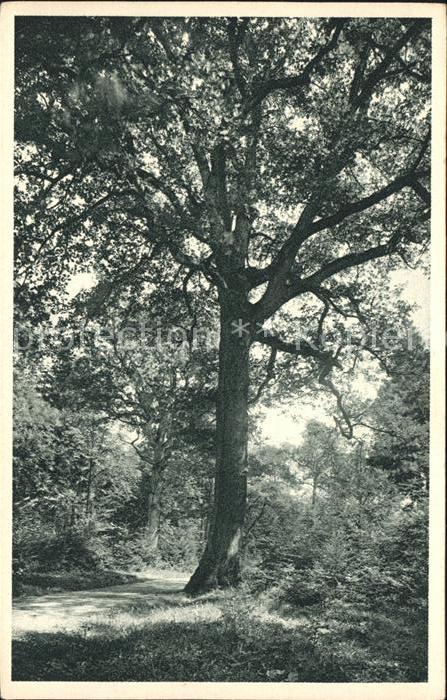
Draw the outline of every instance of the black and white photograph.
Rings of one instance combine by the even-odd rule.
[[[443,162],[442,121],[432,115],[438,76],[446,70],[434,58],[434,36],[446,24],[440,3],[367,4],[284,3],[212,3],[187,13],[180,3],[116,3],[72,3],[21,3],[13,19],[14,147],[13,220],[14,287],[11,359],[12,429],[10,444],[10,543],[11,687],[51,682],[69,693],[69,684],[140,684],[147,694],[100,697],[175,697],[176,684],[245,684],[246,694],[262,684],[264,698],[331,697],[309,684],[369,684],[379,698],[392,698],[393,687],[409,683],[407,697],[442,700],[441,687],[422,694],[443,662],[443,645],[429,642],[429,622],[439,626],[441,599],[439,525],[444,460],[442,387],[443,279],[433,282],[444,264],[443,172],[434,175],[433,164]],[[151,683],[173,684],[171,694],[158,695]],[[54,697],[10,693],[5,698]],[[228,697],[193,693],[184,697]]]

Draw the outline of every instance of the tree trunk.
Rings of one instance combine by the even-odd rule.
[[[143,486],[147,501],[146,540],[146,549],[148,553],[155,553],[158,549],[161,514],[161,498],[164,482],[164,476],[168,461],[168,454],[170,423],[170,416],[161,416],[157,432],[155,442],[153,448],[153,453],[149,462],[149,466],[145,473],[143,481]]]
[[[312,494],[311,503],[312,513],[314,513],[316,504],[317,489],[318,483],[318,475],[314,475],[312,479]]]
[[[147,537],[146,539],[148,552],[156,552],[158,548],[160,521],[160,489],[157,484],[152,483],[151,490],[148,495],[148,510],[146,532]]]
[[[238,316],[224,303],[221,307],[221,324],[219,354],[219,371],[216,422],[216,472],[213,511],[207,545],[197,568],[184,590],[189,593],[195,594],[218,587],[225,587],[236,585],[240,580],[240,555],[246,503],[247,437],[249,367],[249,353],[251,337],[247,330],[238,332],[232,322],[238,322]]]
[[[85,502],[85,515],[88,516],[91,512],[92,509],[91,506],[92,486],[94,469],[94,462],[91,457],[89,460],[89,465],[87,486]]]

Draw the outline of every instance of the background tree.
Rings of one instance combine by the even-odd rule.
[[[22,370],[14,382],[13,500],[14,534],[14,559],[15,571],[40,571],[74,569],[94,569],[111,563],[105,542],[113,530],[113,515],[123,504],[129,502],[136,487],[138,474],[133,451],[108,430],[107,424],[95,414],[87,411],[76,412],[67,407],[57,408],[43,399],[31,374]]]
[[[430,402],[429,398],[430,376],[429,351],[418,334],[414,331],[413,336],[414,349],[409,353],[395,352],[389,378],[382,384],[375,401],[364,421],[366,426],[373,431],[374,440],[369,459],[370,464],[384,469],[391,481],[397,484],[412,499],[427,499],[429,482],[429,442]]]
[[[297,467],[300,471],[300,480],[305,484],[309,484],[311,491],[311,501],[312,517],[314,518],[317,505],[317,496],[319,488],[326,482],[329,474],[337,469],[341,458],[338,452],[338,437],[334,429],[329,428],[316,421],[311,421],[307,424],[302,446],[296,451],[294,456],[297,461]]]
[[[62,345],[72,345],[67,351],[56,350],[51,375],[52,388],[47,391],[54,401],[65,403],[69,401],[98,410],[110,421],[120,421],[129,431],[129,439],[140,460],[142,477],[141,486],[146,512],[147,551],[157,551],[160,527],[162,497],[166,473],[174,453],[186,448],[193,436],[198,462],[202,462],[199,451],[209,452],[214,441],[211,417],[214,406],[213,372],[216,360],[214,347],[207,347],[208,338],[194,339],[193,333],[198,321],[197,312],[193,312],[190,302],[175,285],[161,297],[160,288],[151,285],[150,291],[136,290],[135,280],[130,288],[123,284],[117,289],[108,291],[107,306],[97,300],[104,295],[104,285],[100,283],[90,292],[75,300],[72,312],[62,323]],[[206,318],[210,335],[213,331],[206,307],[201,314],[202,333],[206,328]]]

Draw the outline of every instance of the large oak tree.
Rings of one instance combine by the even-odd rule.
[[[186,289],[193,290],[198,278],[209,287],[210,300],[220,308],[220,326],[214,514],[206,549],[186,589],[191,592],[237,583],[240,575],[239,555],[245,510],[250,360],[254,343],[267,348],[266,371],[270,379],[277,355],[290,354],[317,375],[324,389],[333,391],[343,419],[342,397],[336,387],[336,374],[343,371],[346,348],[324,345],[321,333],[355,323],[369,329],[367,310],[383,310],[387,271],[402,264],[414,265],[426,245],[429,212],[430,78],[430,26],[427,20],[401,19],[209,18],[21,18],[16,20],[16,136],[17,140],[16,241],[17,310],[30,304],[42,315],[59,302],[55,291],[76,268],[94,267],[113,289],[150,267],[160,256],[178,269]],[[282,328],[281,334],[266,330],[264,324],[272,317]],[[296,338],[296,322],[305,323],[308,339]],[[378,354],[372,343],[365,341],[358,351]]]

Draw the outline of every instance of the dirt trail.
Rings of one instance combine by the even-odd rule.
[[[172,575],[168,572],[157,575],[157,577],[140,573],[141,580],[131,583],[112,586],[102,589],[63,592],[23,598],[13,601],[12,626],[14,638],[28,632],[49,632],[57,629],[74,630],[87,621],[107,612],[122,612],[139,602],[156,606],[164,602],[173,601],[184,597],[182,590],[188,579],[187,576]]]

